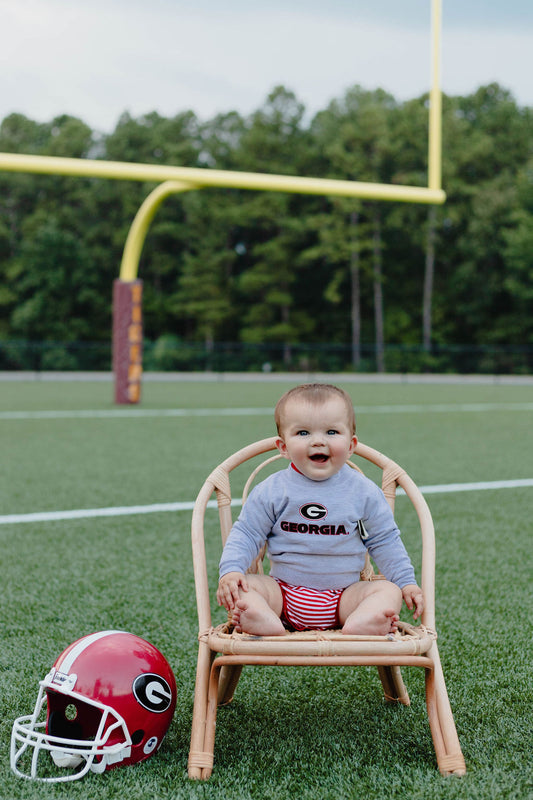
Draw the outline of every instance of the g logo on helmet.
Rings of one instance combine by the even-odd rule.
[[[167,681],[162,677],[154,673],[145,673],[136,677],[133,683],[133,693],[139,704],[148,710],[155,713],[162,713],[168,709],[172,701],[172,691]]]

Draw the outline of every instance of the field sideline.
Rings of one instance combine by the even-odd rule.
[[[404,670],[413,705],[399,709],[384,707],[375,669],[246,669],[233,704],[219,713],[214,775],[206,785],[188,781],[186,773],[196,654],[197,629],[189,540],[190,506],[206,474],[229,453],[247,442],[275,434],[271,412],[281,392],[308,376],[224,379],[146,380],[139,407],[115,407],[108,375],[91,379],[0,379],[0,510],[3,588],[0,598],[3,626],[0,677],[3,711],[0,727],[0,800],[71,798],[211,798],[223,800],[381,798],[531,798],[532,700],[530,551],[533,478],[533,401],[530,375],[513,383],[495,378],[431,381],[354,379],[350,376],[321,376],[340,384],[353,396],[360,439],[399,461],[426,492],[437,529],[437,625],[444,671],[468,770],[463,779],[443,779],[437,772],[424,707],[423,681],[417,670]],[[63,648],[83,634],[107,628],[130,630],[156,643],[172,664],[178,682],[178,704],[173,724],[159,754],[141,766],[86,777],[66,787],[41,785],[16,779],[9,770],[9,738],[13,718],[31,712],[39,682]],[[397,502],[397,518],[418,571],[420,550],[407,503]],[[208,546],[213,555],[213,587],[219,548],[212,511]],[[213,603],[215,619],[223,616]]]

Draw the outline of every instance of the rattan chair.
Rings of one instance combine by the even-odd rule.
[[[274,436],[252,444],[231,455],[209,475],[198,495],[192,517],[192,545],[199,625],[199,647],[189,759],[189,778],[208,779],[213,769],[217,706],[231,702],[243,665],[305,665],[326,666],[349,665],[376,665],[387,702],[409,705],[410,701],[399,669],[403,666],[416,666],[425,669],[427,713],[439,770],[443,774],[464,774],[466,770],[446,689],[437,646],[434,606],[434,576],[435,548],[433,523],[429,509],[419,489],[400,466],[379,452],[359,442],[354,450],[355,462],[347,462],[357,469],[367,461],[376,465],[382,470],[382,488],[393,511],[397,486],[402,488],[416,509],[422,537],[421,587],[426,598],[420,626],[401,623],[397,633],[386,636],[346,636],[337,631],[315,631],[288,633],[283,636],[253,636],[233,631],[228,621],[213,628],[211,618],[211,593],[208,585],[204,528],[205,513],[212,494],[216,493],[223,543],[228,536],[232,523],[230,473],[237,467],[253,459],[250,465],[252,471],[244,487],[243,503],[259,471],[280,456],[271,457],[254,468],[257,456],[276,449]],[[379,579],[368,559],[360,578],[370,580]],[[262,565],[259,558],[251,571],[262,571]]]

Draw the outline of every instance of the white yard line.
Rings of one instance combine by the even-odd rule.
[[[145,409],[131,408],[122,409],[92,410],[60,410],[38,411],[8,411],[0,412],[0,420],[36,420],[69,419],[113,419],[136,418],[195,417],[241,416],[248,415],[252,416],[273,414],[273,408],[204,408]]]
[[[273,415],[273,408],[247,407],[249,408],[186,408],[152,409],[127,408],[121,409],[10,411],[0,412],[0,421],[29,420],[94,419],[160,418],[220,417]],[[483,403],[437,404],[375,405],[356,406],[356,414],[400,414],[493,412],[502,411],[533,411],[533,402],[526,403]]]
[[[0,524],[13,524],[70,520],[145,514],[167,512],[191,511],[195,505],[193,501],[180,502],[88,509],[79,509],[60,511],[39,512],[23,514],[13,514],[0,516]],[[533,479],[517,479],[485,482],[457,483],[418,487],[424,495],[520,488],[533,488]],[[232,501],[232,506],[241,506],[240,498]],[[207,505],[212,508],[217,508],[216,501],[212,501]],[[400,488],[397,495],[404,494]]]

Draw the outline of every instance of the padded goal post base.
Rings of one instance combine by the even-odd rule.
[[[142,280],[128,282],[117,279],[113,285],[113,367],[115,390],[115,404],[134,404],[140,402],[141,390],[142,368],[143,331],[142,316]]]

